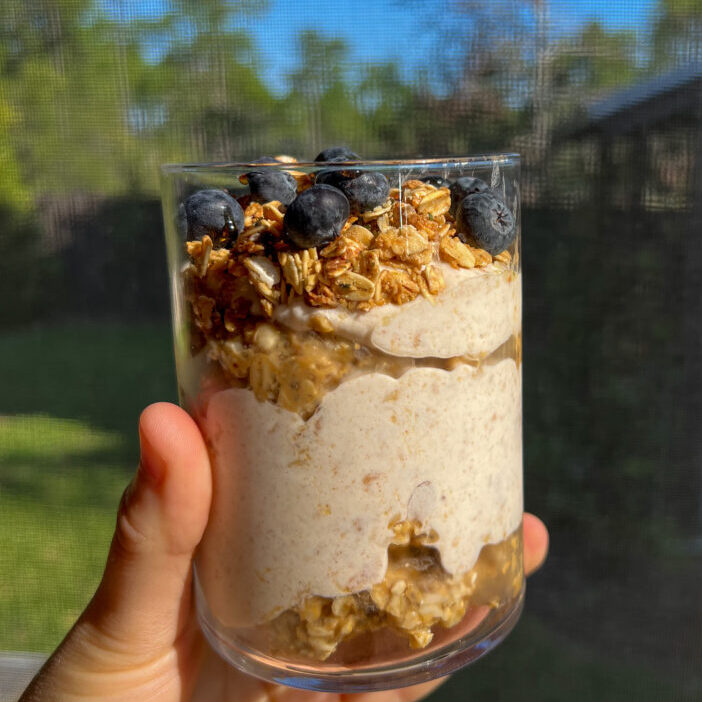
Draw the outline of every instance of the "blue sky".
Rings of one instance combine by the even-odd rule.
[[[270,10],[249,24],[252,33],[261,47],[270,86],[282,91],[285,87],[285,77],[295,65],[295,36],[303,29],[313,28],[326,35],[346,38],[355,58],[360,62],[387,60],[397,60],[410,72],[421,65],[427,54],[422,45],[421,24],[418,20],[421,11],[429,18],[435,7],[437,13],[445,15],[450,3],[427,0],[272,0]],[[550,0],[549,4],[552,23],[557,32],[568,32],[591,20],[597,20],[610,28],[643,29],[657,6],[657,0]]]
[[[303,29],[313,29],[327,36],[345,38],[350,48],[352,59],[362,63],[390,60],[396,61],[410,74],[422,65],[437,47],[428,45],[428,36],[421,32],[422,21],[432,21],[434,15],[446,18],[450,12],[451,0],[270,0],[269,10],[264,14],[243,18],[241,25],[259,45],[263,72],[270,87],[280,92],[286,89],[286,76],[294,68],[297,56],[295,38]],[[627,29],[644,31],[657,5],[657,0],[548,0],[552,25],[557,33],[567,33],[593,19],[612,29]],[[169,9],[170,0],[102,0],[103,6],[113,17],[127,20],[133,17],[157,16]],[[153,58],[157,58],[160,47],[155,46]]]
[[[657,0],[551,0],[551,11],[554,18],[564,22],[564,27],[569,25],[573,27],[585,21],[595,19],[610,27],[623,28],[637,28],[646,23],[658,4]]]

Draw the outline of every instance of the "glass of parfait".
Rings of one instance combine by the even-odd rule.
[[[326,150],[310,163],[279,156],[252,163],[173,165],[162,168],[163,206],[170,275],[176,362],[181,402],[198,423],[208,444],[215,483],[210,519],[195,562],[195,586],[199,621],[211,645],[235,667],[267,680],[305,688],[350,692],[407,685],[445,675],[492,649],[515,625],[523,604],[522,509],[521,312],[519,160],[515,154],[408,161],[364,161],[343,146]]]

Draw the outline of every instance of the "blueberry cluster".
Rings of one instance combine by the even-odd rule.
[[[363,171],[353,167],[353,163],[360,160],[359,156],[345,147],[338,146],[325,149],[317,155],[314,162],[328,165],[314,174],[315,184],[298,194],[296,180],[290,173],[275,169],[252,170],[240,179],[248,184],[250,200],[263,203],[277,200],[287,207],[283,221],[283,239],[295,248],[308,248],[326,245],[339,236],[350,214],[371,210],[386,202],[389,195],[389,184],[385,175],[376,171]],[[484,181],[466,175],[451,182],[440,176],[425,176],[422,180],[435,186],[449,188],[451,196],[450,214],[455,218],[458,236],[463,242],[475,245],[495,256],[510,246],[516,235],[515,219],[512,212]],[[200,239],[206,234],[211,236],[216,247],[230,247],[244,228],[244,213],[238,201],[222,190],[207,189],[194,193],[181,206],[180,215],[181,225],[187,232],[187,239]],[[275,164],[279,160],[263,156],[254,163]]]
[[[283,235],[291,245],[301,248],[324,245],[338,236],[350,213],[359,213],[373,209],[386,201],[389,194],[389,183],[383,173],[363,171],[351,168],[325,168],[315,173],[315,185],[301,193],[285,214]],[[314,160],[318,163],[349,163],[360,160],[359,156],[345,147],[331,147],[320,152]]]

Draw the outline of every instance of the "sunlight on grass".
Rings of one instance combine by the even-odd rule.
[[[87,453],[119,450],[124,444],[121,434],[91,427],[88,423],[72,419],[64,419],[41,414],[32,415],[0,416],[0,461],[10,460],[17,457],[27,460],[50,458],[54,459],[57,455],[74,456]]]
[[[114,524],[116,506],[132,469],[133,457],[122,433],[97,427],[88,422],[51,416],[47,414],[0,416],[0,590],[0,650],[49,651],[59,643],[89,599],[99,580]]]
[[[100,578],[114,523],[114,512],[71,505],[64,507],[44,507],[15,499],[0,498],[0,508],[4,523],[12,527],[0,529],[0,650],[49,651],[58,644],[89,600]]]

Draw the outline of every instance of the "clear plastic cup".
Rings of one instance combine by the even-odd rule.
[[[170,274],[176,363],[181,403],[196,420],[208,442],[215,489],[209,522],[195,561],[195,585],[199,621],[210,644],[235,667],[266,680],[304,688],[348,692],[405,686],[445,675],[490,651],[513,627],[522,608],[524,587],[522,556],[521,313],[519,162],[515,154],[463,158],[381,162],[172,165],[162,168],[162,196]]]

